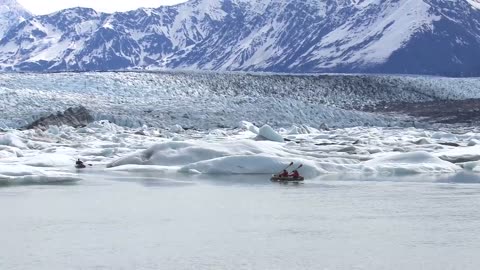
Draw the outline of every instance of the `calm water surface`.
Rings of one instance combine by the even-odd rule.
[[[75,185],[0,187],[0,204],[2,208],[0,219],[0,269],[235,269],[476,269],[480,269],[480,183],[478,176],[462,175],[446,177],[419,177],[407,179],[355,179],[327,177],[308,181],[298,185],[271,184],[265,176],[198,178],[175,177],[160,179],[144,175],[120,175],[107,179],[103,176],[93,175]]]

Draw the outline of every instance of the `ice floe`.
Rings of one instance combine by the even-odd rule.
[[[23,164],[35,167],[65,167],[70,166],[75,162],[75,158],[71,156],[63,154],[49,153],[41,153],[41,154],[30,157],[26,159],[23,163]]]
[[[390,154],[370,160],[364,163],[366,170],[371,169],[376,173],[383,175],[391,175],[395,176],[412,174],[431,173],[453,173],[462,169],[460,167],[452,163],[445,161],[426,152],[421,151],[415,152],[396,154]]]
[[[435,154],[440,158],[454,163],[458,163],[474,161],[479,161],[480,159],[480,145],[473,145],[475,146],[465,147],[460,147],[441,151]]]
[[[362,127],[321,130],[302,125],[294,125],[288,129],[275,129],[266,125],[260,128],[249,122],[241,122],[239,129],[218,129],[202,131],[184,130],[173,134],[171,128],[161,129],[145,127],[135,129],[120,127],[107,121],[98,121],[83,128],[55,127],[45,131],[37,130],[14,131],[3,134],[0,150],[0,178],[3,184],[37,184],[57,182],[76,182],[84,177],[72,167],[77,157],[93,165],[96,172],[104,173],[129,172],[140,173],[144,172],[160,176],[167,174],[181,174],[187,177],[191,174],[233,174],[237,175],[264,174],[267,180],[270,174],[278,173],[291,162],[290,171],[302,164],[300,171],[308,180],[327,175],[378,175],[383,177],[419,174],[448,174],[461,171],[480,172],[480,145],[469,143],[480,138],[480,132],[474,129],[462,131],[457,129],[437,131],[411,128],[392,128]]]
[[[278,142],[284,142],[284,138],[276,132],[273,128],[268,125],[263,125],[259,130],[258,134],[258,138]]]
[[[51,171],[47,171],[30,166],[18,164],[0,164],[0,185],[18,185],[49,184],[72,183],[81,180],[81,178],[72,173],[64,172]]]
[[[27,147],[23,141],[18,137],[15,135],[11,133],[6,133],[8,134],[0,135],[0,145],[3,145],[15,147],[21,149],[26,149]]]
[[[246,155],[241,155],[237,156],[230,156],[211,159],[189,164],[180,168],[179,172],[191,173],[218,174],[275,174],[281,172],[284,167],[285,169],[285,164],[289,164],[291,159],[275,157],[274,156],[252,155],[244,156]],[[313,161],[294,159],[294,165],[292,168],[298,167],[300,163],[304,165],[299,170],[299,172],[306,177],[314,177],[319,175],[319,167],[315,166]]]
[[[268,153],[281,155],[283,152],[281,144],[267,141],[260,141],[241,139],[239,140],[227,140],[220,142],[208,142],[200,140],[195,141],[191,140],[179,142],[177,141],[171,141],[158,144],[147,149],[119,159],[108,164],[107,167],[113,167],[130,164],[145,165],[156,165],[173,166],[186,165],[192,163],[223,157],[242,155],[251,155]]]

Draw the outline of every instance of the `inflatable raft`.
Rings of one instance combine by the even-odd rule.
[[[273,175],[270,180],[274,182],[297,182],[304,181],[304,177],[300,177],[296,178],[292,177],[281,177],[278,175]]]

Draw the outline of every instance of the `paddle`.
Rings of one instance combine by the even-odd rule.
[[[299,170],[302,166],[303,168],[303,164],[300,164],[294,171],[294,172],[297,171],[297,176],[294,176],[294,179],[296,179],[300,178],[300,176],[298,172],[298,168]],[[293,175],[294,174],[290,175],[293,176]]]
[[[282,174],[280,173],[284,171],[283,170],[285,170],[294,164],[294,162],[291,162],[288,166],[283,169],[282,168],[282,171],[276,175],[278,175]]]

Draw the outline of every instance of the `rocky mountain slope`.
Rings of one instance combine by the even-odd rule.
[[[192,0],[179,5],[111,14],[99,13],[91,9],[79,8],[65,10],[49,15],[35,17],[19,24],[0,41],[0,65],[9,70],[49,71],[76,70],[167,69],[234,70],[302,73],[309,72],[358,72],[427,74],[460,76],[480,75],[480,3],[476,0],[253,0]]]

